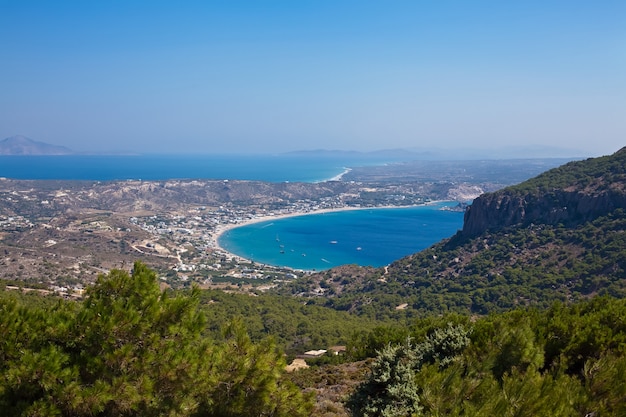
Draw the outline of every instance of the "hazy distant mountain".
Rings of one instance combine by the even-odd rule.
[[[321,149],[289,152],[284,155],[312,157],[378,159],[412,161],[443,161],[476,160],[526,159],[547,158],[571,158],[576,159],[590,156],[579,150],[565,148],[532,146],[506,147],[490,149],[470,148],[447,149],[429,148],[388,149],[366,152]]]
[[[64,155],[73,154],[74,152],[68,148],[61,146],[53,145],[41,142],[35,141],[24,136],[16,135],[0,141],[0,155]]]
[[[415,158],[415,154],[413,152],[403,149],[391,149],[366,152],[356,151],[334,150],[319,149],[317,150],[305,150],[288,152],[282,155],[301,157],[330,158],[329,159],[335,158],[340,159],[346,158],[355,159],[379,159],[402,160],[410,160]]]
[[[593,156],[584,151],[577,149],[546,146],[533,145],[521,146],[506,146],[490,148],[461,148],[451,149],[429,148],[424,147],[420,148],[411,148],[407,151],[417,155],[416,159],[429,160],[478,160],[489,159],[493,160],[512,159],[562,158],[571,158],[575,159]]]

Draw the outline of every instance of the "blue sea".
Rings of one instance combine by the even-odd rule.
[[[354,264],[377,267],[386,265],[402,257],[419,251],[428,247],[444,238],[450,237],[462,228],[463,212],[442,210],[441,207],[457,205],[456,201],[423,206],[404,208],[387,208],[344,211],[299,216],[251,224],[229,230],[220,237],[220,245],[227,250],[240,256],[260,263],[306,270],[323,270],[343,264]]]
[[[346,167],[375,165],[387,162],[362,158],[331,158],[284,155],[249,155],[149,155],[127,156],[99,156],[70,155],[66,156],[0,156],[0,177],[34,180],[93,180],[98,181],[121,180],[215,179],[246,180],[257,180],[269,182],[317,182],[331,179],[345,171]]]

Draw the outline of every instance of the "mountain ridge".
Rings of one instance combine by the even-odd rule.
[[[516,225],[526,226],[532,223],[574,225],[589,221],[618,208],[626,208],[626,147],[609,156],[589,159],[583,161],[574,161],[546,172],[521,184],[492,193],[484,194],[476,198],[465,214],[462,234],[468,237],[475,237],[489,230],[493,231]]]

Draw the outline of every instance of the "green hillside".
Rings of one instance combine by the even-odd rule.
[[[420,252],[392,263],[388,268],[370,270],[356,267],[331,270],[311,277],[305,282],[301,281],[282,291],[302,294],[306,290],[326,285],[328,297],[315,299],[317,303],[336,309],[379,318],[416,316],[452,311],[461,313],[482,314],[524,306],[546,307],[555,301],[570,302],[604,294],[623,298],[626,293],[626,150],[622,150],[610,156],[569,163],[521,184],[479,197],[467,211],[463,230],[453,237]]]
[[[547,310],[519,309],[476,319],[450,316],[437,320],[417,321],[408,332],[387,332],[391,339],[379,344],[370,372],[350,394],[346,403],[353,416],[557,416],[623,416],[626,410],[626,301],[607,297],[597,297],[590,301],[576,303],[568,306],[558,302]],[[366,336],[363,342],[374,339]]]

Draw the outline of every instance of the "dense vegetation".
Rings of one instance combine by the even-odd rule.
[[[305,370],[286,379],[283,371],[285,360],[270,339],[252,342],[240,321],[229,316],[219,340],[205,336],[212,333],[212,318],[207,323],[204,311],[221,302],[215,294],[194,292],[176,295],[158,290],[155,274],[137,263],[131,275],[120,270],[101,277],[83,302],[68,302],[17,292],[0,292],[0,407],[5,415],[60,416],[154,415],[207,416],[347,415],[341,403],[313,409],[310,398],[303,394],[318,379],[333,384],[337,392],[342,385],[352,386],[342,396],[355,416],[463,415],[562,416],[592,414],[599,417],[626,414],[626,300],[606,296],[572,304],[556,303],[546,310],[522,309],[479,317],[449,314],[410,320],[410,325],[355,326],[344,361],[353,361],[376,357],[369,374],[340,372],[351,364]],[[357,378],[363,381],[358,387],[340,378]],[[252,307],[261,298],[247,296]],[[202,300],[213,299],[212,303],[201,305]],[[327,309],[331,319],[337,314]],[[288,381],[294,379],[301,389]]]
[[[259,341],[271,335],[279,347],[291,356],[315,349],[324,349],[336,345],[346,345],[357,328],[363,331],[370,330],[377,326],[404,323],[398,320],[379,320],[373,321],[366,317],[361,317],[344,312],[330,309],[310,303],[305,299],[294,298],[262,293],[255,296],[212,290],[200,292],[199,297],[202,309],[208,320],[206,330],[213,339],[220,340],[222,324],[236,317],[242,321],[253,341]]]
[[[608,184],[623,184],[626,180],[626,148],[623,148],[614,154],[596,158],[592,158],[582,161],[573,161],[556,168],[551,169],[531,179],[514,186],[506,188],[507,189],[521,194],[526,193],[543,193],[550,192],[556,189],[565,189],[574,185],[578,188],[584,189],[603,188]]]
[[[578,300],[595,295],[609,294],[621,297],[626,295],[626,231],[626,215],[623,210],[619,209],[607,215],[574,228],[558,226],[541,225],[512,229],[497,233],[489,233],[455,247],[453,241],[435,246],[425,251],[399,261],[391,267],[389,281],[402,288],[411,298],[413,307],[423,311],[429,311],[445,309],[483,314],[493,311],[500,311],[522,305],[549,306],[554,300],[569,301]]]
[[[626,301],[597,296],[594,300],[567,306],[559,302],[546,311],[518,310],[485,317],[475,321],[457,316],[449,318],[459,323],[432,328],[429,323],[417,323],[412,332],[390,331],[386,333],[392,340],[378,346],[379,351],[369,376],[354,392],[348,403],[355,416],[483,416],[487,415],[510,416],[626,416]],[[366,337],[362,340],[377,340]]]
[[[111,271],[107,276],[101,276],[81,303],[57,301],[54,305],[29,303],[22,298],[3,294],[0,301],[0,408],[5,416],[274,416],[303,416],[309,414],[310,402],[295,386],[283,379],[284,358],[269,338],[253,344],[239,321],[232,321],[224,327],[223,340],[218,344],[203,335],[207,320],[198,308],[199,292],[194,290],[190,295],[173,296],[160,291],[155,273],[137,262],[132,274],[118,270]]]

